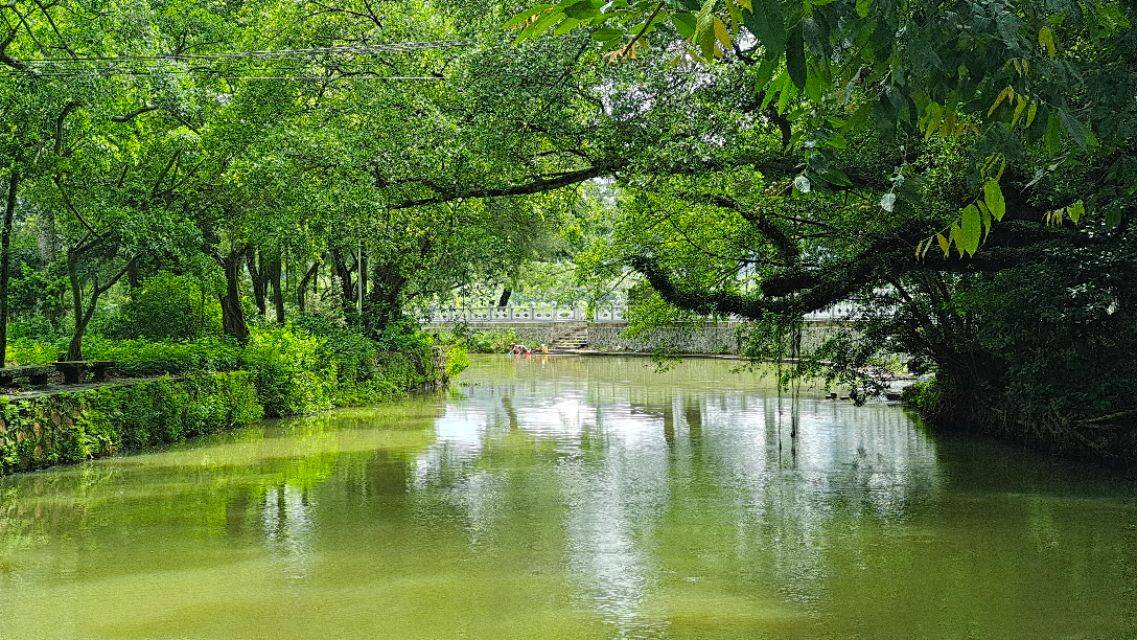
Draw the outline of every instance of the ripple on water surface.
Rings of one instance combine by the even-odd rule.
[[[691,360],[661,374],[644,358],[480,357],[451,392],[413,398],[376,408],[280,422],[159,451],[0,480],[0,638],[665,638],[684,639],[1137,638],[1137,502],[1134,487],[1094,469],[1061,463],[991,443],[934,439],[894,406],[856,407],[805,390],[797,403],[778,394],[770,378],[721,360]]]

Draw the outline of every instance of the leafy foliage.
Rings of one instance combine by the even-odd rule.
[[[146,279],[140,291],[133,292],[116,317],[110,321],[111,325],[103,331],[110,336],[124,338],[142,338],[150,340],[194,339],[206,336],[218,336],[221,331],[221,314],[216,295],[202,287],[201,283],[190,277],[159,273]]]

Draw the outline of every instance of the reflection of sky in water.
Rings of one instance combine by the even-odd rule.
[[[698,514],[701,500],[726,506],[728,527],[739,557],[768,557],[770,566],[752,568],[776,575],[792,599],[815,599],[825,576],[825,541],[836,514],[903,520],[910,505],[936,492],[935,447],[897,409],[881,406],[857,407],[816,397],[782,398],[755,374],[736,374],[754,385],[717,390],[700,385],[662,385],[634,359],[624,373],[609,371],[602,381],[581,376],[568,383],[552,367],[539,369],[526,362],[518,363],[518,381],[480,385],[476,369],[467,376],[474,381],[434,422],[436,442],[416,460],[416,488],[446,484],[453,504],[465,512],[472,542],[477,542],[506,498],[494,492],[509,491],[499,471],[473,470],[451,483],[454,469],[473,465],[512,434],[551,444],[557,453],[556,479],[565,507],[565,561],[579,596],[619,631],[621,637],[655,637],[662,629],[644,605],[656,583],[667,577],[653,562],[653,531],[662,518]],[[789,436],[795,410],[799,434],[795,443]],[[675,480],[685,487],[681,495],[671,495]],[[695,575],[677,577],[691,582],[703,579]]]

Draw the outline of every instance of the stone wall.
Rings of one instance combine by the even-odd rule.
[[[528,345],[553,344],[560,338],[581,331],[587,331],[587,349],[601,351],[645,353],[663,350],[680,353],[703,354],[737,354],[739,349],[739,331],[746,323],[732,322],[674,325],[659,328],[648,335],[630,337],[626,335],[628,324],[621,322],[518,322],[512,323],[494,322],[490,323],[472,323],[467,326],[467,331],[515,332],[519,341]],[[808,350],[816,346],[839,330],[845,324],[838,321],[806,322],[803,332],[803,347]],[[438,323],[425,326],[432,330],[454,330],[454,325]]]
[[[484,324],[466,324],[466,332],[491,331],[497,333],[512,331],[517,335],[517,340],[528,345],[552,344],[561,338],[587,328],[591,325],[586,322],[496,322]],[[429,331],[455,331],[455,325],[447,323],[430,323],[422,326]]]
[[[649,334],[633,338],[626,335],[627,325],[622,323],[605,323],[588,326],[588,348],[603,351],[653,352],[660,350],[683,353],[714,354],[738,354],[738,333],[739,323],[726,323],[687,325],[676,325],[659,328]]]

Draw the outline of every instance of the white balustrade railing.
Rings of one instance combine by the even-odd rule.
[[[422,323],[441,324],[475,324],[531,322],[535,323],[572,322],[621,323],[625,321],[626,306],[622,304],[601,305],[594,308],[591,316],[583,305],[567,305],[551,303],[534,303],[504,306],[454,307],[434,307],[421,318]],[[862,306],[852,302],[842,302],[822,310],[809,313],[803,318],[808,322],[818,322],[848,320],[862,313]],[[727,321],[739,321],[738,317],[727,317]]]

